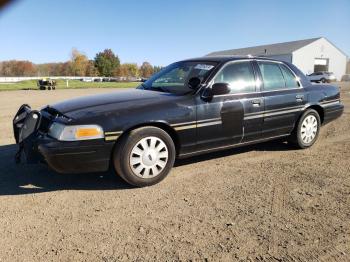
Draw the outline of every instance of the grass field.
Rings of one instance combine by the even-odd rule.
[[[68,88],[65,80],[57,80],[57,84],[56,88],[59,89],[64,89],[87,88],[130,88],[138,86],[141,83],[135,82],[84,82],[77,80],[69,80],[68,83]],[[26,80],[28,81],[24,81],[13,83],[0,83],[0,91],[23,90],[34,89],[38,89],[36,80]]]

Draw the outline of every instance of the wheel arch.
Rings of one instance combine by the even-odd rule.
[[[316,111],[319,115],[321,120],[321,124],[323,124],[324,120],[324,109],[322,108],[323,107],[317,104],[313,104],[315,105],[310,105],[303,110],[303,112],[304,112],[309,109],[312,109]]]
[[[179,154],[180,150],[180,142],[179,137],[177,133],[174,128],[171,127],[168,123],[164,122],[157,121],[155,122],[146,122],[135,125],[132,126],[127,128],[118,139],[117,138],[116,144],[124,137],[128,135],[132,130],[143,127],[156,127],[161,129],[167,133],[170,136],[174,143],[176,154],[177,155]]]

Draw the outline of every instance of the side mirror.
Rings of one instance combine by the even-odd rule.
[[[189,89],[190,88],[194,90],[197,90],[199,87],[201,83],[201,80],[197,77],[192,77],[188,82]]]
[[[211,88],[208,88],[204,89],[204,91],[201,96],[203,100],[208,102],[212,100],[215,95],[223,95],[228,94],[230,93],[230,89],[229,84],[225,83],[214,83]]]
[[[213,83],[211,90],[212,88],[212,94],[213,96],[218,95],[223,95],[228,94],[230,93],[230,89],[228,84],[226,83],[215,83],[214,85]]]

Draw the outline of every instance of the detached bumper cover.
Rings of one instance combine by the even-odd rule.
[[[13,121],[14,136],[19,147],[19,151],[16,155],[16,161],[20,159],[20,155],[23,150],[25,156],[26,162],[30,164],[45,162],[54,170],[60,173],[81,173],[107,171],[109,167],[112,150],[115,143],[107,142],[101,139],[68,142],[64,141],[59,141],[50,137],[46,133],[49,125],[50,119],[44,118],[40,112],[36,111],[32,111],[28,105],[23,105],[17,113]]]

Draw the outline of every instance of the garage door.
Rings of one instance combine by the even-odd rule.
[[[324,71],[328,71],[328,69],[329,59],[323,58],[315,58],[314,63],[314,72]]]

